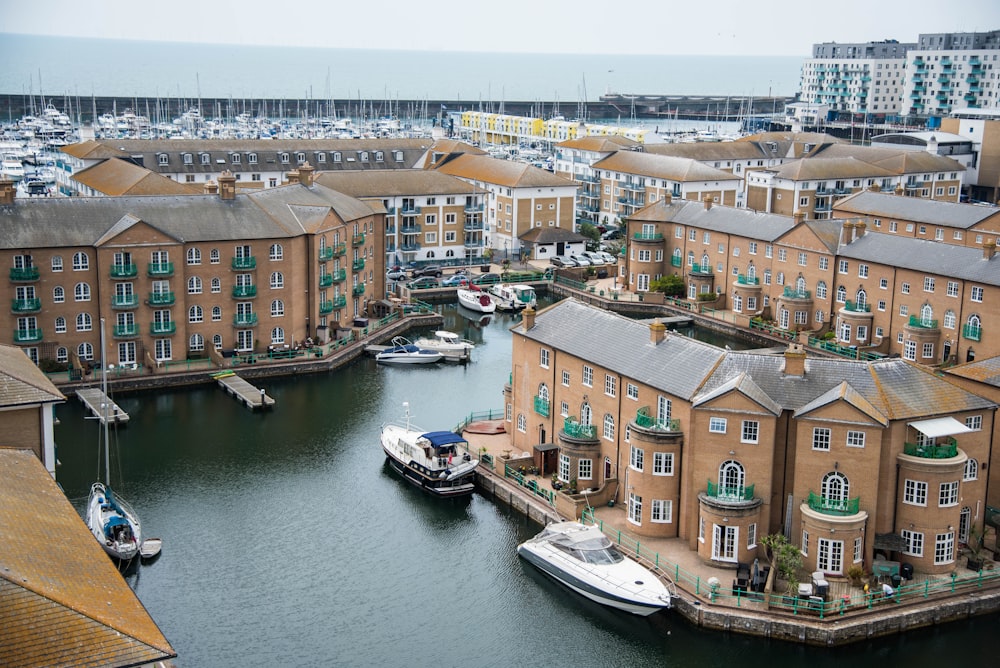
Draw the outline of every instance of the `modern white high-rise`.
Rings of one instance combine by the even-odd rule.
[[[1000,83],[997,79],[1000,53],[1000,30],[983,33],[957,33],[921,34],[917,48],[908,53],[906,59],[906,87],[901,109],[902,115],[925,116],[947,116],[959,109],[1000,109]]]

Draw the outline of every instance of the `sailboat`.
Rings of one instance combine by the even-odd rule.
[[[110,455],[109,422],[107,414],[107,368],[102,358],[102,391],[105,399],[101,406],[102,435],[100,449],[103,453],[104,482],[98,481],[92,484],[87,507],[86,522],[91,531],[107,554],[114,558],[124,562],[130,561],[138,555],[148,559],[155,556],[160,552],[160,539],[151,539],[144,542],[142,538],[141,526],[137,513],[126,501],[112,491],[110,484]],[[101,318],[101,343],[102,357],[105,350],[104,318]]]

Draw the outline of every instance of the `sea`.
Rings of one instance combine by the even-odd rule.
[[[358,100],[451,100],[475,103],[514,101],[542,101],[559,103],[568,117],[580,102],[596,101],[601,94],[748,96],[792,96],[797,90],[803,57],[769,56],[602,55],[530,54],[254,46],[74,38],[0,33],[0,94],[41,96],[63,109],[62,99],[75,105],[92,96],[187,98]]]

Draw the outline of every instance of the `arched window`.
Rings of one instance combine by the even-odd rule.
[[[187,265],[201,265],[201,254],[200,249],[196,248],[189,248],[187,252]]]
[[[966,327],[964,329],[963,335],[967,338],[975,340],[980,340],[981,336],[981,318],[977,315],[973,314],[968,318]]]
[[[592,410],[590,404],[586,402],[581,405],[580,414],[580,425],[592,425]]]
[[[817,299],[827,299],[827,285],[825,281],[818,281],[816,288],[816,295]]]
[[[932,325],[933,317],[933,311],[932,307],[928,304],[924,304],[921,308],[920,313],[920,321],[922,326],[928,326]]]
[[[821,496],[825,503],[835,508],[847,502],[849,495],[849,482],[846,476],[841,473],[834,471],[826,474],[822,479],[821,492]]]
[[[859,289],[856,294],[856,304],[859,309],[863,310],[867,303],[867,296],[865,290]]]
[[[843,286],[837,286],[836,301],[839,303],[846,303],[846,288]]]
[[[205,342],[204,337],[200,334],[192,334],[189,340],[189,350],[193,352],[199,352],[204,350],[204,346]]]
[[[59,317],[55,318],[55,329],[56,333],[65,333],[67,330],[66,319],[60,315]]]
[[[213,264],[220,264],[220,250],[214,248],[210,250],[210,262]]]
[[[279,317],[284,315],[284,306],[282,300],[273,300],[271,303],[271,317]]]
[[[701,267],[704,269],[710,267],[710,261],[709,256],[705,253],[704,252],[701,261]]]
[[[188,279],[188,294],[202,294],[202,278],[195,276],[193,276]]]
[[[747,277],[752,280],[752,279],[756,278],[756,269],[752,261],[747,268]]]
[[[682,252],[680,248],[675,248],[672,254],[673,258],[675,258],[675,265],[680,267],[682,256]]]
[[[270,287],[273,289],[279,289],[284,287],[283,273],[279,272],[273,272],[270,276]]]
[[[541,400],[548,402],[549,400],[549,389],[545,383],[539,385],[538,391],[538,395]]]
[[[92,319],[89,313],[81,313],[77,315],[76,322],[76,331],[92,331]]]
[[[53,289],[53,303],[63,303],[65,300],[65,292],[63,286],[55,286]]]
[[[78,345],[78,357],[82,360],[93,360],[93,346],[89,343],[84,342]]]
[[[431,259],[435,258],[435,252],[433,251],[428,251],[426,257],[428,258],[426,259]]]
[[[270,246],[269,251],[269,259],[273,261],[279,261],[283,259],[283,248],[281,244],[275,243]]]
[[[222,349],[223,344],[222,341],[222,336],[216,333],[213,337],[213,344],[214,348],[218,350]]]
[[[803,276],[799,275],[796,280],[796,290],[800,293],[805,293],[807,284]]]
[[[446,251],[445,257],[450,258],[455,256],[454,251],[449,249],[449,250]]]
[[[58,347],[56,353],[56,361],[59,363],[66,363],[68,360],[68,352],[67,348],[63,347]]]
[[[285,334],[283,328],[279,327],[274,327],[271,332],[271,336],[272,344],[283,344],[285,341]]]
[[[81,251],[74,254],[73,259],[73,271],[89,270],[89,257],[87,253]]]
[[[211,293],[221,293],[221,282],[219,278],[213,277],[211,280]]]
[[[320,236],[319,239],[319,249],[321,253],[320,252],[321,256],[325,250],[327,246],[327,241],[325,236]]]
[[[203,308],[198,305],[194,305],[189,308],[189,323],[199,323],[203,322]]]
[[[614,417],[610,414],[605,414],[603,422],[603,437],[608,440],[614,440],[615,436],[615,424]]]
[[[91,297],[91,292],[89,284],[81,282],[77,284],[74,289],[74,295],[75,301],[90,301]]]
[[[54,272],[59,272],[63,271],[63,261],[61,256],[56,255],[51,257],[51,270]]]
[[[736,498],[742,498],[744,492],[745,480],[745,471],[743,466],[738,462],[734,460],[729,460],[722,463],[719,469],[719,495],[723,497]]]
[[[978,463],[977,459],[969,457],[966,462],[964,472],[963,481],[975,481],[978,477]]]
[[[218,306],[214,306],[212,309],[212,321],[221,321],[222,315],[222,309]]]

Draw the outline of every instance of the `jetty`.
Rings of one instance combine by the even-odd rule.
[[[81,388],[76,390],[77,396],[89,411],[102,423],[127,424],[130,418],[128,414],[113,401],[100,388]]]
[[[264,389],[256,387],[232,371],[224,371],[212,375],[222,389],[240,401],[248,408],[254,410],[259,408],[264,409],[270,408],[275,404],[275,400],[266,394]]]

